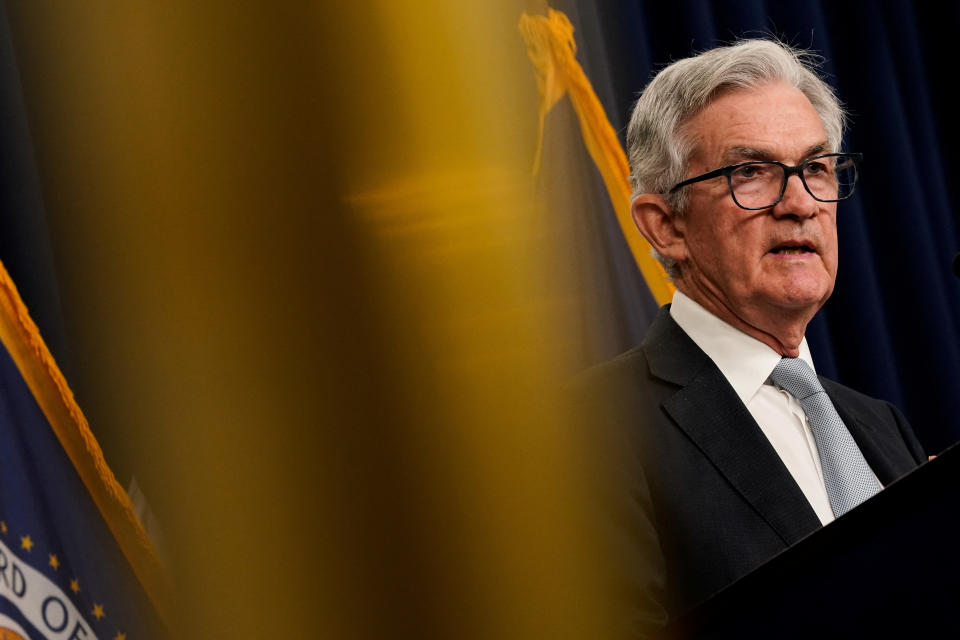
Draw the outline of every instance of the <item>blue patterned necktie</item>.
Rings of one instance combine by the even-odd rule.
[[[862,502],[879,492],[881,488],[865,459],[810,366],[802,359],[783,357],[769,376],[773,382],[796,398],[800,403],[810,424],[818,449],[826,490],[835,516],[839,517]]]

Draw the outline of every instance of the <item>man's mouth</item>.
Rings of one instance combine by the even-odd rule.
[[[788,244],[779,245],[770,250],[770,253],[781,255],[800,255],[816,253],[814,249],[810,246],[805,244],[787,243]]]

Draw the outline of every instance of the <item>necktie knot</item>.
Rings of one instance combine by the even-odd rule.
[[[770,379],[776,384],[801,401],[817,393],[825,392],[813,369],[803,359],[783,357],[770,374]]]

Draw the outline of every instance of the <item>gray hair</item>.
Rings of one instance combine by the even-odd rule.
[[[802,92],[817,112],[825,130],[830,151],[839,151],[847,116],[831,88],[819,77],[817,70],[823,59],[813,52],[793,48],[776,40],[752,39],[712,49],[695,56],[674,62],[658,73],[644,89],[633,110],[627,130],[627,146],[631,172],[630,179],[634,197],[643,193],[662,193],[673,211],[682,215],[687,203],[686,192],[665,193],[684,179],[695,142],[684,132],[685,125],[724,90],[756,88],[772,82],[782,81]],[[654,253],[672,279],[679,274],[676,261]]]

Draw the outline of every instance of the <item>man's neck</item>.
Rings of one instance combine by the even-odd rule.
[[[760,309],[752,310],[734,310],[722,299],[711,292],[698,288],[685,286],[684,281],[678,281],[677,288],[683,293],[713,315],[740,331],[767,345],[782,356],[796,358],[799,354],[800,344],[804,337],[806,328],[816,310],[794,312],[777,310],[769,312]]]

